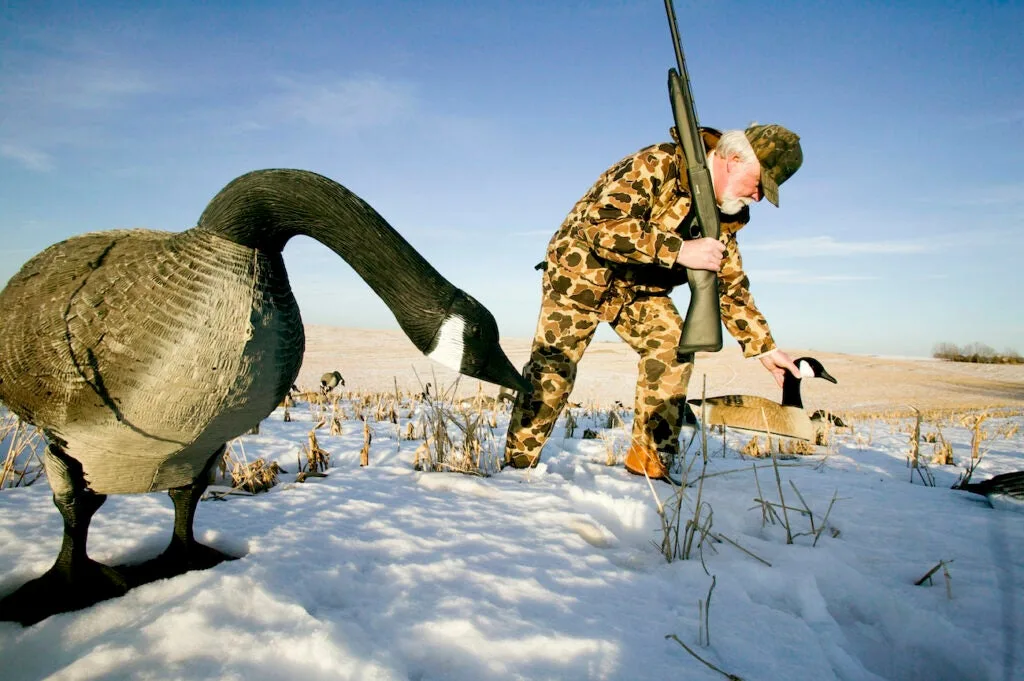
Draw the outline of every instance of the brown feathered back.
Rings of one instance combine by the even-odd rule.
[[[0,398],[11,410],[62,443],[67,454],[82,463],[87,483],[97,493],[143,492],[188,484],[220,445],[250,428],[273,411],[296,377],[304,348],[301,320],[279,252],[267,254],[196,229],[178,233],[132,230],[85,234],[51,246],[27,263],[0,294],[5,323],[0,330]]]

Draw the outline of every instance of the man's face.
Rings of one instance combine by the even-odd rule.
[[[724,182],[715,182],[716,194],[720,209],[724,214],[731,215],[738,213],[744,207],[761,199],[760,182],[760,165],[758,161],[743,163],[737,155],[727,159],[721,159],[720,168],[724,175]]]

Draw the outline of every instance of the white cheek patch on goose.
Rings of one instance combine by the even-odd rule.
[[[814,370],[807,361],[801,361],[798,366],[799,371],[802,378],[809,378],[814,377]]]
[[[465,322],[462,317],[453,315],[447,318],[442,324],[437,336],[435,348],[427,354],[429,358],[457,372],[461,371],[464,347],[464,334]]]

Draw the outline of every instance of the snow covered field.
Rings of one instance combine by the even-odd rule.
[[[477,681],[483,679],[725,679],[674,641],[672,635],[713,666],[749,681],[907,679],[994,681],[1024,678],[1024,514],[991,508],[984,497],[949,489],[970,459],[971,429],[954,418],[924,420],[923,436],[940,431],[953,446],[955,464],[913,473],[906,464],[912,421],[860,418],[816,454],[777,462],[793,543],[782,523],[766,521],[759,498],[778,503],[779,489],[771,459],[752,459],[739,453],[749,435],[710,436],[701,519],[711,518],[710,537],[685,560],[666,561],[660,550],[663,535],[652,487],[606,459],[624,453],[631,417],[609,430],[607,412],[574,409],[577,425],[570,438],[561,419],[539,468],[484,477],[413,470],[417,440],[404,440],[408,412],[396,424],[367,417],[373,435],[367,467],[359,466],[365,431],[353,408],[346,409],[340,435],[317,430],[319,445],[332,456],[327,477],[294,482],[299,453],[320,413],[300,402],[285,423],[281,408],[235,445],[235,454],[279,462],[288,472],[269,493],[204,500],[195,521],[198,538],[243,558],[143,587],[85,610],[52,617],[30,628],[0,622],[0,677],[8,681],[35,679],[388,679]],[[49,568],[60,545],[62,523],[43,480],[33,486],[0,491],[0,595]],[[111,497],[93,520],[89,547],[92,557],[107,563],[141,562],[163,550],[174,518],[170,500],[162,493]],[[1024,467],[1024,413],[1019,409],[983,422],[982,458],[973,480]],[[499,453],[509,414],[498,409],[491,452]],[[697,486],[685,490],[683,521],[693,517]],[[674,488],[657,481],[653,491],[667,503]],[[914,585],[942,560],[930,583]],[[796,491],[813,512],[813,529]],[[921,442],[922,457],[936,445]],[[588,428],[602,437],[581,439]]]

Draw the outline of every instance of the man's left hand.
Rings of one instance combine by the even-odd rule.
[[[800,377],[799,370],[789,355],[780,349],[776,349],[759,358],[762,364],[773,376],[780,389],[783,385],[784,377],[787,370],[795,376]]]

